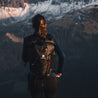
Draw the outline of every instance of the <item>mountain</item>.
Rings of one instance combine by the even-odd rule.
[[[0,9],[2,6],[7,7],[16,7],[16,8],[20,7],[24,7],[24,0],[0,0]]]
[[[26,3],[29,8],[29,10],[23,11],[25,10],[22,8],[20,8],[20,14],[17,15],[19,16],[15,16],[14,9],[18,14],[17,9],[10,8],[10,10],[14,10],[13,11],[9,17],[5,17],[0,20],[0,29],[0,41],[0,75],[1,79],[0,80],[0,98],[12,98],[23,97],[27,98],[30,97],[28,94],[26,85],[27,81],[27,73],[29,69],[29,65],[27,63],[27,69],[24,69],[24,66],[21,57],[23,45],[23,37],[27,36],[32,34],[34,30],[32,28],[30,19],[36,14],[39,12],[44,15],[47,20],[47,25],[48,33],[50,33],[54,35],[66,55],[66,62],[63,69],[63,75],[64,76],[59,79],[58,78],[59,88],[59,92],[57,98],[61,98],[59,97],[66,98],[64,97],[73,98],[78,98],[84,96],[82,97],[88,98],[88,96],[92,96],[94,98],[98,95],[97,91],[98,87],[98,52],[97,53],[98,47],[98,4],[94,5],[89,4],[89,5],[82,8],[80,6],[76,6],[74,11],[73,7],[71,10],[72,5],[68,6],[64,3],[64,6],[62,3],[61,11],[61,15],[58,11],[60,9],[59,5],[52,5],[52,4],[48,2],[43,2],[45,3],[39,3],[38,5],[32,4],[30,5]],[[44,9],[43,4],[46,8],[46,6],[51,7],[47,10]],[[21,14],[22,11],[26,12],[25,14]],[[59,58],[56,58],[56,64],[58,59]],[[53,12],[57,9],[57,12]],[[5,10],[2,10],[2,14],[3,12]],[[8,15],[7,13],[3,15]],[[67,10],[65,9],[63,8],[67,8]],[[36,12],[31,12],[34,11]]]
[[[1,6],[8,7],[13,7],[17,8],[20,7],[24,7],[24,3],[29,3],[29,4],[33,3],[36,4],[40,2],[49,1],[51,1],[53,5],[54,4],[59,4],[63,2],[71,3],[75,2],[76,3],[80,2],[81,0],[0,0],[0,8]],[[87,1],[84,0],[81,2],[87,3],[95,1],[93,0],[94,1],[86,0]]]
[[[76,10],[78,11],[69,12],[62,18],[58,20],[57,21],[50,24],[49,27],[50,32],[55,34],[56,37],[59,38],[60,43],[61,41],[62,47],[63,45],[66,47],[63,47],[66,53],[67,53],[69,57],[73,57],[72,59],[84,57],[85,58],[87,57],[85,56],[92,57],[94,58],[94,55],[98,55],[96,51],[92,51],[93,52],[88,54],[88,52],[92,52],[91,51],[90,49],[94,49],[96,50],[98,47],[97,42],[98,44],[98,28],[97,30],[98,26],[98,5],[92,5],[94,6],[89,6],[82,9]],[[62,40],[60,40],[61,37]],[[56,33],[53,32],[55,31]],[[96,56],[96,60],[97,58]],[[50,29],[51,28],[53,29]]]
[[[53,1],[54,0],[49,0],[40,2],[40,1],[37,3],[27,3],[26,1],[24,2],[20,0],[21,1],[16,1],[20,4],[19,2],[23,2],[23,4],[21,4],[25,7],[18,7],[2,6],[0,9],[0,19],[1,25],[5,25],[5,26],[19,22],[24,22],[24,24],[26,24],[30,25],[31,22],[30,21],[32,17],[38,13],[40,13],[46,17],[47,21],[48,22],[52,22],[59,19],[64,16],[67,12],[74,10],[80,9],[93,4],[94,6],[94,4],[98,4],[98,1],[92,1],[91,3],[87,4],[85,4],[80,1],[77,2],[79,3],[73,2],[69,2],[71,3],[65,2],[59,2],[60,0]],[[55,1],[55,2],[54,4],[53,2]],[[60,3],[56,3],[56,2],[58,2]],[[12,3],[11,1],[10,3]]]

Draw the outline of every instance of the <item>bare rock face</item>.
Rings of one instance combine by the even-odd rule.
[[[1,6],[6,7],[4,6],[9,7],[16,7],[16,8],[20,7],[24,7],[24,0],[1,0],[0,3],[0,8]]]
[[[68,57],[68,59],[73,59],[78,58],[76,59],[85,58],[92,58],[97,59],[98,55],[97,48],[98,50],[98,43],[97,45],[98,41],[98,5],[93,5],[95,6],[89,6],[82,9],[76,10],[78,11],[73,11],[68,13],[61,19],[55,22],[50,24],[48,28],[52,28],[52,32],[51,29],[50,30],[50,32],[55,34],[55,35],[58,39],[61,44],[62,48],[64,48],[65,51]]]

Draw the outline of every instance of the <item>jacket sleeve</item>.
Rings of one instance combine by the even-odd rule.
[[[22,55],[22,59],[24,62],[25,63],[29,62],[28,61],[28,45],[27,40],[28,39],[24,38],[23,47]]]
[[[55,47],[55,51],[58,55],[59,58],[57,70],[57,73],[62,73],[62,69],[65,62],[65,55],[63,51],[59,45],[56,39],[55,38],[54,36],[54,40],[56,44]]]

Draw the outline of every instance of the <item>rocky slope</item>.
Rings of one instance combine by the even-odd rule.
[[[75,1],[69,0],[0,0],[0,7],[4,6],[5,7],[15,7],[16,8],[21,7],[25,7],[24,4],[25,3],[29,3],[29,4],[33,3],[37,4],[38,2],[51,1],[52,1],[52,4],[59,4],[63,2],[72,3],[72,2],[76,2],[78,5],[78,1],[79,2],[82,0],[73,0]],[[89,1],[91,0],[85,0],[81,2],[84,2],[86,5],[86,3],[90,3],[96,0]]]
[[[4,4],[2,5],[1,3],[0,12],[0,25],[6,26],[12,24],[20,22],[24,22],[24,24],[26,24],[30,25],[31,23],[30,21],[32,17],[38,13],[39,13],[45,16],[48,23],[49,22],[54,22],[52,21],[57,20],[61,18],[68,12],[74,10],[80,9],[85,7],[89,5],[91,5],[98,4],[98,1],[91,0],[93,1],[91,2],[90,2],[87,4],[80,1],[76,1],[72,2],[72,0],[70,2],[68,1],[64,1],[66,2],[59,0],[46,0],[48,1],[44,0],[37,1],[35,0],[34,2],[34,0],[33,1],[31,0],[32,1],[27,0],[28,2],[24,1],[25,0],[10,0],[6,1],[2,0],[0,2],[3,3],[1,2],[5,2],[5,6]],[[11,3],[12,6],[11,7],[9,3]],[[33,3],[36,1],[36,2],[38,3]],[[30,2],[32,3],[27,3]],[[16,4],[13,4],[14,3]],[[14,7],[15,6],[17,7]]]
[[[63,47],[63,45],[65,46],[64,49],[68,55],[73,56],[73,58],[75,58],[74,56],[81,58],[81,57],[85,57],[86,53],[87,52],[91,49],[95,49],[98,48],[98,39],[97,41],[98,33],[98,5],[93,5],[95,6],[89,6],[79,10],[67,13],[63,18],[55,22],[50,24],[49,27],[50,28],[54,29],[53,30],[49,29],[50,31],[51,32],[55,34],[55,36],[59,38],[59,40],[62,44]],[[96,53],[93,54],[93,53],[90,54],[95,55],[96,55],[97,51],[92,51]]]

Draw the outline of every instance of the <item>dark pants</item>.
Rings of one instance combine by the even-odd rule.
[[[28,87],[30,91],[30,93],[32,97],[33,98],[43,98],[44,95],[44,98],[56,98],[57,88],[58,90],[57,81],[56,77],[45,77],[44,79],[42,78],[31,77],[29,73],[28,78]]]

